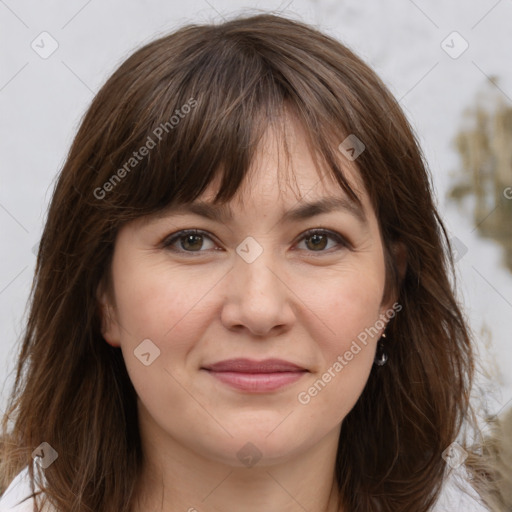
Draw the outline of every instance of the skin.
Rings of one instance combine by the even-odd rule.
[[[366,328],[373,326],[395,301],[382,304],[385,276],[383,248],[377,220],[355,166],[339,154],[347,177],[361,199],[367,219],[365,225],[349,212],[340,210],[289,223],[278,222],[282,214],[304,200],[311,201],[327,196],[346,197],[337,183],[316,170],[299,123],[288,118],[287,134],[295,185],[283,187],[277,171],[285,160],[282,146],[272,136],[272,129],[267,130],[249,177],[230,204],[234,218],[223,223],[191,214],[169,213],[161,218],[139,219],[123,226],[117,235],[112,266],[113,298],[106,292],[97,292],[104,310],[103,335],[107,343],[120,348],[137,394],[142,447],[145,459],[133,511],[208,511],[289,512],[346,510],[338,502],[334,470],[341,423],[361,395],[371,370],[381,328],[339,373],[307,404],[299,403],[298,394],[308,390]],[[260,360],[275,357],[294,362],[308,370],[298,381],[272,392],[253,394],[233,389],[201,369],[202,365],[236,357]],[[160,355],[147,367],[133,354],[143,339],[150,339],[160,349]],[[264,249],[261,255],[248,264],[235,249],[249,235]],[[194,228],[206,231],[208,235],[188,243],[183,237],[165,249],[160,243],[177,231]],[[330,236],[317,241],[302,233],[315,227],[337,232],[351,244],[346,247]],[[262,457],[249,467],[236,454],[260,453]],[[217,188],[211,186],[200,199],[211,201]]]

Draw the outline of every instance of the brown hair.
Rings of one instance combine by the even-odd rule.
[[[372,70],[340,42],[299,21],[269,14],[259,14],[218,24],[186,26],[139,49],[119,67],[95,97],[80,126],[55,188],[39,249],[29,315],[19,356],[14,387],[3,423],[5,442],[2,456],[4,488],[18,469],[28,464],[32,478],[31,452],[44,440],[59,453],[58,461],[45,470],[46,496],[60,511],[129,511],[142,460],[135,396],[120,350],[102,340],[97,285],[110,282],[109,272],[117,230],[127,221],[158,212],[171,203],[193,202],[217,176],[222,178],[215,202],[229,201],[241,186],[263,131],[286,107],[301,121],[309,137],[309,144],[345,191],[357,201],[342,172],[338,144],[352,133],[367,147],[355,161],[379,221],[386,256],[386,297],[395,292],[403,308],[387,328],[389,361],[385,367],[373,369],[362,395],[342,424],[336,471],[341,496],[350,512],[391,511],[427,512],[437,499],[446,469],[442,453],[456,438],[469,410],[469,395],[473,374],[473,353],[468,329],[453,293],[449,277],[453,267],[448,237],[433,203],[432,186],[418,142],[396,100]],[[398,241],[407,249],[407,270],[401,280],[392,251]],[[144,146],[151,149],[140,159],[133,154]],[[13,422],[12,432],[7,431],[8,420]]]

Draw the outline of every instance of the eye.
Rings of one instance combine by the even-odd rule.
[[[204,232],[196,229],[189,230],[180,231],[172,235],[163,242],[163,247],[168,248],[176,252],[205,252],[200,250],[199,250],[204,244],[203,239],[213,240]],[[176,249],[171,246],[175,245],[179,241],[181,247],[180,249]]]
[[[304,241],[307,248],[312,250],[307,252],[327,252],[326,249],[329,239],[333,240],[336,242],[334,246],[338,245],[348,249],[350,245],[345,238],[338,233],[329,230],[321,229],[312,229],[303,234],[299,241]],[[333,249],[331,245],[330,249]]]
[[[215,245],[212,238],[204,231],[196,229],[178,231],[169,237],[162,243],[162,247],[167,248],[175,252],[198,253],[213,249]],[[338,233],[328,230],[316,228],[308,231],[303,234],[298,242],[304,241],[308,252],[327,252],[326,249],[331,249],[337,245],[343,248],[350,248],[349,242],[342,236]],[[210,246],[205,248],[205,240],[210,240]],[[336,242],[328,248],[329,240]],[[179,248],[174,247],[179,243]]]

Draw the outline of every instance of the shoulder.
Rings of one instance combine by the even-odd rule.
[[[29,474],[27,466],[16,476],[5,491],[0,498],[0,512],[33,512],[35,500],[31,497],[32,493],[30,482]],[[44,512],[55,512],[54,509],[44,508]]]
[[[433,512],[450,512],[454,510],[468,512],[490,512],[490,509],[483,504],[478,495],[466,478],[460,474],[452,474],[446,479],[439,499],[432,511]]]

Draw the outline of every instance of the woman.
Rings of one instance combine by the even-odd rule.
[[[30,315],[19,359],[15,387],[4,422],[3,472],[6,504],[24,474],[52,511],[303,510],[336,512],[432,511],[447,472],[462,468],[469,449],[458,434],[470,414],[469,394],[474,371],[471,338],[448,279],[451,260],[446,232],[433,203],[430,180],[417,141],[397,103],[373,71],[341,43],[300,22],[265,14],[232,20],[219,25],[188,26],[143,47],[126,60],[101,89],[84,118],[57,183],[39,249]]]

